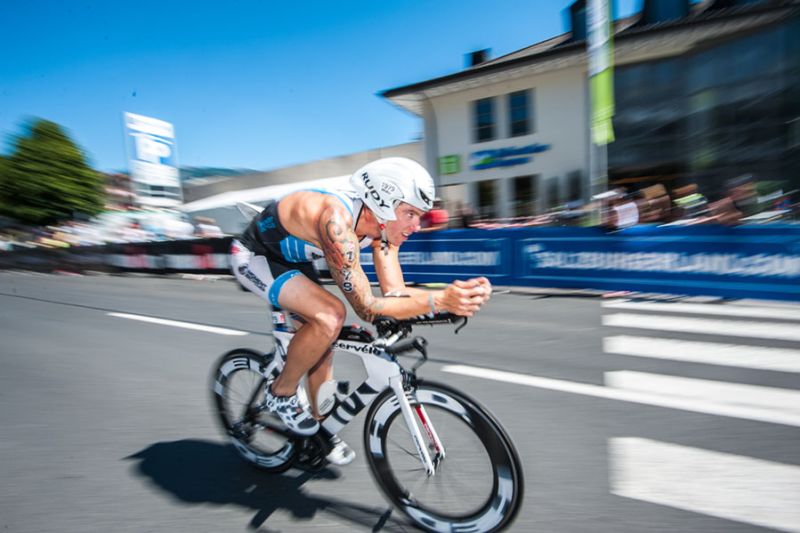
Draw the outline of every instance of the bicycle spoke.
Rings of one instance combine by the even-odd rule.
[[[415,451],[413,452],[408,450],[394,439],[386,439],[391,441],[395,446],[408,455],[414,457],[418,458],[419,454]]]

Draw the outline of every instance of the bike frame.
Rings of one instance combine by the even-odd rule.
[[[338,433],[360,412],[374,401],[380,394],[389,388],[393,391],[421,462],[428,476],[435,475],[435,466],[414,416],[404,385],[404,370],[394,357],[385,351],[385,345],[378,345],[374,342],[363,342],[339,339],[332,344],[333,353],[339,352],[359,357],[362,361],[367,377],[348,397],[341,401],[337,398],[333,408],[321,423],[321,430],[331,435]],[[296,331],[287,327],[279,327],[279,321],[273,331],[276,349],[281,356],[273,359],[273,364],[278,371],[282,370],[287,348]],[[418,404],[415,409],[422,424],[437,453],[437,461],[444,457],[444,448],[423,406]],[[397,341],[390,338],[387,342],[391,343]],[[273,369],[267,368],[267,375]]]

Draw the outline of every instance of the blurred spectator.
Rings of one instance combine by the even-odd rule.
[[[163,227],[164,232],[166,239],[189,239],[194,238],[195,230],[194,225],[188,221],[187,217],[184,213],[179,215],[167,216],[163,216],[159,219]]]
[[[449,227],[460,229],[472,227],[476,219],[476,213],[469,204],[461,201],[456,201],[455,204],[454,216],[450,218],[450,223]]]
[[[671,200],[663,184],[658,183],[652,186],[639,190],[639,219],[640,223],[658,223],[669,222],[671,217]]]
[[[639,223],[639,207],[633,197],[627,193],[626,189],[622,188],[618,190],[618,196],[611,200],[610,205],[608,224],[611,229],[622,229],[634,226]]]
[[[64,248],[69,247],[69,244],[61,240],[55,238],[52,229],[48,227],[49,228],[42,228],[35,231],[34,244],[41,247],[50,248]]]
[[[709,204],[709,217],[707,221],[726,225],[735,225],[741,222],[742,212],[737,209],[733,200],[729,197],[725,197],[720,200]]]
[[[449,219],[449,215],[442,202],[440,199],[435,199],[432,209],[422,215],[420,222],[421,222],[421,230],[419,231],[426,232],[447,229]]]
[[[743,217],[748,217],[759,213],[760,211],[756,186],[752,174],[744,174],[728,181],[727,186],[729,196],[732,200],[736,209],[741,212]]]
[[[195,233],[198,237],[207,238],[214,238],[223,237],[224,235],[220,227],[217,225],[215,220],[211,218],[202,216],[195,217],[196,227]]]
[[[153,240],[153,234],[142,229],[138,220],[131,220],[126,227],[123,228],[121,235],[123,242],[144,242]]]
[[[773,210],[791,210],[792,208],[791,197],[791,193],[787,193],[782,195],[776,199],[773,205]]]
[[[700,193],[696,184],[692,183],[685,186],[673,189],[673,202],[676,213],[676,218],[683,220],[698,218],[706,214],[708,201],[705,196]]]

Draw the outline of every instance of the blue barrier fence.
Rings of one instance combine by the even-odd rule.
[[[416,235],[403,246],[400,255],[406,280],[417,282],[449,282],[456,278],[483,275],[498,285],[599,289],[748,298],[800,300],[800,225],[728,226],[663,227],[641,226],[610,234],[598,228],[526,228],[483,230],[450,230]],[[369,275],[374,273],[371,255],[361,258]]]
[[[407,282],[444,282],[476,276],[486,276],[496,285],[612,290],[800,301],[800,225],[759,225],[728,228],[719,226],[657,227],[640,226],[609,234],[598,228],[536,228],[448,230],[414,235],[401,249],[400,259]],[[227,253],[230,243],[229,237],[220,239],[124,244],[54,250],[25,250],[0,254],[0,268],[21,268],[40,271],[67,270],[100,270],[161,273],[180,272],[229,274]],[[367,274],[375,280],[371,253],[363,250],[362,263]]]

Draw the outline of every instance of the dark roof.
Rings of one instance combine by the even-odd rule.
[[[769,0],[755,4],[737,5],[730,0],[703,0],[692,5],[689,15],[684,18],[649,24],[644,21],[641,12],[614,22],[614,41],[624,40],[637,36],[671,30],[688,26],[697,25],[758,14],[788,8],[800,6],[800,0]],[[571,31],[452,74],[412,84],[386,90],[379,93],[383,97],[390,98],[457,81],[481,76],[488,73],[496,72],[585,49],[585,40],[573,40]]]

